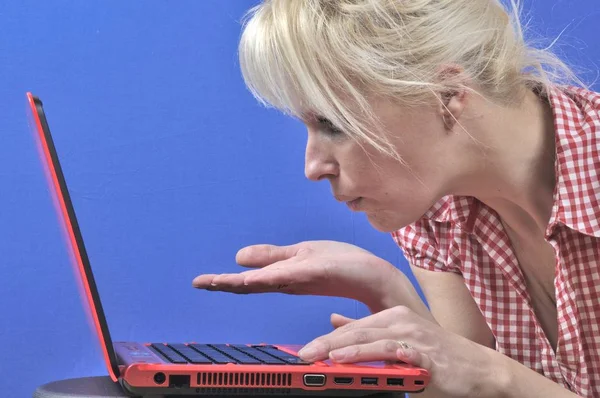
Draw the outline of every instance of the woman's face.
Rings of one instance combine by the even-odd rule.
[[[325,119],[313,116],[304,121],[309,131],[305,157],[305,175],[312,181],[328,179],[334,196],[338,200],[347,203],[351,210],[364,212],[373,226],[383,232],[394,231],[416,221],[437,201],[444,196],[457,166],[460,156],[448,156],[454,152],[455,140],[445,127],[440,106],[432,105],[415,106],[408,109],[386,101],[378,101],[371,104],[389,138],[407,166],[367,145],[363,148],[343,132],[338,130]]]

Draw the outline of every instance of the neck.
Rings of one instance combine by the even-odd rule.
[[[479,132],[476,137],[480,144],[470,141],[468,152],[469,163],[464,174],[457,185],[456,194],[474,196],[496,211],[507,226],[520,236],[525,238],[544,233],[551,215],[555,182],[555,137],[553,117],[550,105],[532,92],[527,91],[522,102],[518,106],[509,108],[491,104],[483,101],[473,103],[473,113],[477,117],[465,118],[469,121],[465,129]]]

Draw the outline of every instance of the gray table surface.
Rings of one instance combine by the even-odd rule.
[[[33,396],[35,398],[93,398],[116,398],[127,397],[122,390],[119,384],[115,383],[107,376],[98,376],[94,377],[88,377],[60,380],[43,385],[37,388]]]
[[[45,384],[37,388],[33,396],[35,398],[129,398],[122,390],[119,384],[115,383],[107,376],[96,376],[94,377],[87,377],[61,380]],[[393,397],[393,394],[379,394],[370,397],[379,397],[388,398]],[[274,396],[263,396],[255,395],[251,398],[274,398]],[[144,398],[163,398],[159,396],[147,396]],[[208,398],[208,396],[195,395],[198,397]],[[244,398],[238,395],[237,398]],[[219,398],[227,397],[223,395]],[[402,395],[396,395],[397,398]]]

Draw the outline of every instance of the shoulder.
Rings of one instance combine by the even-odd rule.
[[[597,109],[600,109],[600,93],[592,90],[580,87],[572,86],[557,86],[561,91],[574,100],[581,103],[585,103],[589,104],[593,106]]]
[[[450,264],[457,264],[452,260],[453,254],[453,247],[463,239],[466,235],[479,206],[479,201],[473,197],[451,196],[445,196],[437,202],[418,220],[392,233],[394,239],[411,265],[432,270],[449,271]]]
[[[556,86],[550,92],[550,100],[554,113],[557,129],[561,128],[577,130],[580,134],[586,129],[592,129],[588,132],[597,132],[600,128],[600,93],[579,87],[569,86]]]
[[[600,229],[599,225],[600,215],[600,173],[600,94],[586,89],[574,87],[561,87],[551,91],[550,100],[555,116],[556,142],[556,171],[555,205],[551,221],[551,226],[563,224],[570,228],[588,235],[600,237]]]

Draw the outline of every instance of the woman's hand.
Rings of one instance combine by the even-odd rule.
[[[431,392],[433,396],[456,397],[493,396],[498,380],[497,366],[499,353],[445,330],[437,324],[425,319],[406,307],[398,306],[358,320],[354,320],[333,314],[331,321],[336,329],[329,334],[316,339],[304,347],[298,354],[305,360],[312,361],[328,359],[341,363],[351,363],[371,361],[402,361],[428,370],[431,375],[431,382],[425,393]]]
[[[382,302],[385,295],[398,295],[397,290],[406,286],[412,288],[406,277],[391,264],[367,251],[349,244],[331,241],[308,241],[289,246],[259,245],[244,248],[237,253],[236,260],[240,265],[254,269],[248,271],[232,274],[211,274],[198,276],[193,282],[193,286],[200,289],[229,292],[242,294],[274,292],[303,295],[315,295],[344,297],[358,300],[370,306]],[[407,282],[402,285],[404,278]]]

